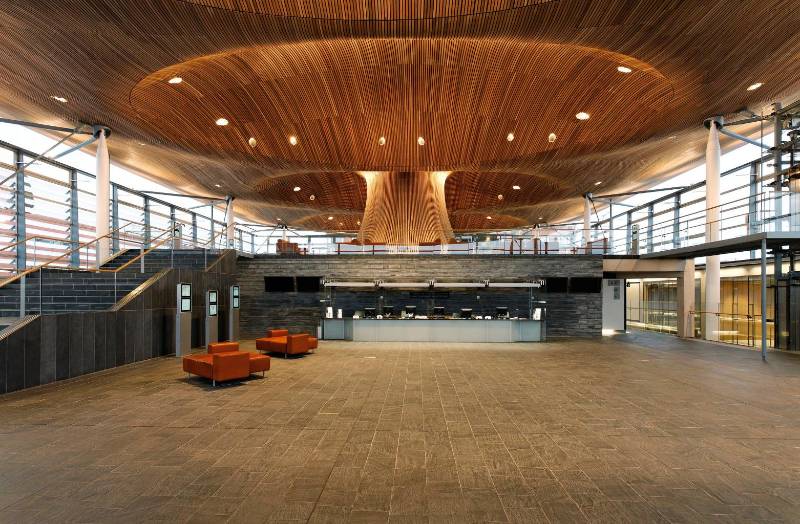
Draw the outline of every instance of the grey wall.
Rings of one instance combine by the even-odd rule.
[[[220,340],[227,339],[227,318],[229,299],[229,286],[234,283],[236,260],[232,250],[206,271],[183,269],[168,269],[152,277],[107,311],[36,315],[29,317],[0,333],[0,393],[10,392],[128,364],[175,353],[174,320],[176,312],[176,286],[179,281],[193,283],[192,342],[194,347],[205,345],[204,331],[205,289],[219,289],[219,310]]]
[[[262,336],[269,328],[287,328],[296,332],[315,332],[324,305],[319,301],[327,297],[326,293],[265,293],[264,276],[316,276],[344,281],[369,281],[377,279],[388,281],[421,281],[436,279],[441,281],[526,280],[553,277],[602,277],[602,256],[567,256],[445,255],[441,256],[403,255],[368,256],[361,255],[297,256],[265,255],[239,261],[237,278],[241,286],[242,300],[240,326],[242,339]],[[548,302],[548,337],[601,336],[601,293],[577,294],[536,292],[537,298]],[[486,313],[492,314],[494,305],[506,305],[527,310],[528,294],[523,291],[490,291],[485,289],[480,292],[480,305]],[[368,292],[356,293],[337,291],[334,304],[349,313],[362,302],[377,302],[377,294]],[[445,305],[451,311],[461,307],[476,307],[475,291],[452,293],[445,302],[437,300],[436,305]],[[408,302],[421,304],[396,291],[384,292],[384,303],[400,307]]]

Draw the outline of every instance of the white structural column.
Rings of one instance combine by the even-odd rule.
[[[591,225],[590,221],[591,199],[591,194],[587,193],[584,198],[583,232],[583,240],[586,251],[587,254],[591,254],[590,246],[591,238]]]
[[[105,238],[98,240],[96,247],[96,263],[99,268],[110,255],[110,244],[111,240],[108,236],[110,232],[110,158],[106,140],[107,129],[103,127],[98,127],[95,132],[97,133],[96,168],[96,236]]]
[[[227,205],[225,218],[226,224],[226,243],[228,248],[235,248],[235,232],[234,197],[229,196],[227,199]]]
[[[721,155],[719,139],[718,120],[712,119],[710,123],[709,134],[706,152],[706,232],[705,236],[706,242],[712,242],[720,240],[720,171]],[[718,255],[706,257],[705,292],[705,340],[719,340],[720,271],[720,259]]]
[[[790,223],[791,231],[794,232],[800,231],[800,178],[789,178],[790,202]],[[789,176],[798,176],[798,174],[793,174]]]
[[[694,326],[695,322],[693,313],[695,310],[695,265],[693,259],[686,259],[684,263],[683,271],[679,275],[677,279],[677,336],[684,338],[694,338]]]

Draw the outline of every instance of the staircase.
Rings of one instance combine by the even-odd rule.
[[[27,275],[25,279],[26,314],[49,314],[86,311],[100,311],[108,309],[148,279],[165,268],[203,270],[218,258],[219,254],[204,254],[203,250],[154,250],[144,256],[144,272],[141,272],[141,261],[137,260],[123,270],[116,273],[107,272],[101,273],[82,270],[64,270],[45,268]],[[0,288],[0,318],[19,318],[21,279]],[[118,269],[141,254],[137,248],[121,252],[101,268],[108,270]]]

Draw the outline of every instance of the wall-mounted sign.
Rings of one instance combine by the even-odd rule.
[[[237,310],[240,306],[240,289],[238,285],[234,285],[233,287],[232,285],[232,307]]]
[[[180,312],[191,312],[191,296],[192,298],[191,283],[182,283],[179,285],[180,291]]]
[[[208,316],[217,316],[218,310],[218,294],[216,290],[208,290]]]

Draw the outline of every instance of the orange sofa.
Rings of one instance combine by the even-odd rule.
[[[211,380],[214,386],[218,382],[247,378],[251,373],[262,372],[262,376],[270,367],[270,361],[269,356],[239,351],[239,343],[233,342],[209,343],[207,354],[190,355],[183,357],[183,370],[190,374],[204,377]]]
[[[283,353],[286,358],[290,355],[304,354],[317,347],[317,339],[305,334],[300,334],[290,335],[287,329],[272,329],[267,332],[267,337],[256,339],[256,346],[258,350],[271,353]]]

